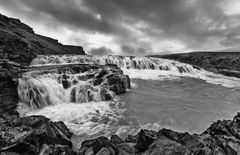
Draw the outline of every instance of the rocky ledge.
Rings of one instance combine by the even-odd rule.
[[[153,55],[150,57],[158,57],[162,58],[171,59],[185,63],[201,67],[202,68],[209,71],[229,76],[240,78],[240,53],[238,52],[194,52],[190,53],[185,53],[166,55]]]
[[[15,111],[18,101],[18,93],[17,89],[18,85],[18,77],[19,79],[22,75],[22,74],[26,69],[26,67],[12,61],[10,61],[6,59],[0,59],[0,89],[1,87],[0,94],[0,114],[17,114]]]
[[[44,155],[49,154],[70,154],[74,152],[71,149],[72,144],[70,140],[72,134],[69,131],[66,126],[63,122],[53,122],[43,116],[32,116],[20,118],[16,116],[2,115],[0,118],[0,154],[15,154],[13,155],[20,154],[27,154],[31,155],[38,154]]]

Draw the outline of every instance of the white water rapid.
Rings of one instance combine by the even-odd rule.
[[[143,57],[121,56],[99,56],[77,55],[40,55],[32,61],[31,66],[53,65],[72,64],[77,64],[81,63],[86,64],[98,64],[102,65],[109,64],[115,64],[123,70],[125,74],[130,76],[130,78],[149,79],[155,80],[159,80],[172,79],[180,77],[188,77],[201,79],[209,83],[221,85],[225,87],[240,87],[240,80],[237,78],[224,76],[219,74],[212,73],[198,67],[183,63],[178,62],[176,61],[159,58]]]
[[[32,61],[31,66],[39,69],[39,71],[30,72],[25,74],[19,81],[19,85],[18,89],[20,102],[19,105],[19,111],[22,116],[31,115],[43,115],[55,121],[64,121],[73,133],[74,132],[82,140],[102,135],[108,136],[115,133],[122,134],[134,134],[141,128],[140,123],[129,115],[125,114],[126,108],[123,102],[119,101],[119,97],[115,96],[113,92],[106,89],[105,84],[97,85],[93,85],[92,76],[97,74],[98,70],[90,70],[87,72],[72,72],[68,71],[64,72],[54,71],[41,71],[41,67],[52,66],[63,66],[69,64],[97,64],[99,65],[114,64],[123,70],[123,73],[127,75],[132,79],[153,80],[159,81],[168,80],[172,80],[184,78],[191,78],[204,80],[208,83],[218,85],[229,88],[240,87],[240,79],[212,73],[204,70],[198,67],[170,60],[157,58],[141,57],[117,56],[103,56],[65,55],[40,55]]]

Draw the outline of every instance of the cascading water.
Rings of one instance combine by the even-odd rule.
[[[219,74],[215,74],[211,72],[206,71],[198,67],[183,63],[178,62],[176,61],[158,58],[144,57],[122,56],[103,56],[69,55],[40,55],[32,61],[31,65],[34,66],[55,65],[68,64],[80,64],[78,63],[87,64],[100,64],[98,65],[114,64],[121,68],[124,72],[126,74],[130,76],[130,78],[150,79],[157,80],[174,79],[180,77],[189,77],[194,78],[201,79],[209,83],[221,85],[225,87],[240,87],[240,81],[238,78],[228,77]]]
[[[185,89],[185,87],[179,90],[178,85],[172,85],[172,81],[177,81],[183,79],[189,78],[197,80],[201,79],[216,86],[219,85],[226,87],[240,87],[240,79],[229,77],[208,72],[198,67],[170,60],[156,58],[140,57],[118,56],[105,56],[101,57],[97,56],[69,55],[41,55],[32,61],[31,65],[32,69],[19,80],[19,85],[18,89],[20,102],[19,105],[19,110],[22,115],[43,115],[50,118],[55,121],[64,121],[67,125],[78,137],[76,143],[85,139],[92,138],[101,135],[108,136],[115,133],[122,134],[134,134],[142,127],[152,128],[157,129],[164,126],[166,123],[154,123],[155,125],[141,122],[140,117],[136,111],[139,105],[134,104],[144,101],[144,108],[148,115],[160,106],[152,105],[152,102],[160,102],[160,98],[165,98],[168,105],[173,105],[172,100],[178,97],[179,93],[183,93],[183,102],[193,101],[187,93],[181,91]],[[130,101],[124,99],[125,102],[115,94],[125,93],[125,88],[130,88],[129,82],[125,75],[128,75],[133,81],[142,82],[144,87],[138,90],[132,82],[133,90],[138,94],[127,92],[127,99],[130,98]],[[160,83],[161,88],[150,88],[143,95],[141,89],[148,89],[145,86],[149,80],[155,84],[150,87],[154,87]],[[178,127],[181,125],[170,125],[174,122],[169,118],[163,118],[170,121],[171,123],[167,123],[167,127]],[[204,84],[198,81],[193,81],[198,83],[200,86]],[[92,66],[85,67],[84,64],[91,64]],[[121,70],[108,68],[116,68],[116,64]],[[162,110],[162,115],[169,109]],[[140,112],[143,107],[139,106]],[[149,112],[148,107],[153,109]],[[165,87],[165,83],[170,84]],[[192,91],[202,91],[197,89]],[[132,103],[135,107],[131,108]],[[209,83],[207,86],[212,87]],[[157,81],[156,85],[153,81]],[[152,106],[147,106],[146,103]],[[212,120],[207,118],[207,121]],[[192,83],[189,84],[194,87]],[[145,81],[139,81],[140,79]]]
[[[174,61],[164,59],[154,58],[142,57],[120,56],[96,56],[74,55],[53,55],[49,56],[45,55],[41,55],[34,59],[31,64],[32,66],[45,65],[66,64],[73,63],[77,64],[81,63],[86,64],[97,64],[101,65],[110,64],[115,64],[119,67],[125,69],[144,69],[159,70],[175,72],[182,73],[193,73],[200,69],[200,68],[185,64]]]
[[[22,79],[19,80],[19,85],[18,89],[20,100],[20,102],[24,103],[30,106],[31,108],[36,109],[49,105],[54,105],[68,103],[84,103],[92,101],[98,102],[104,100],[101,95],[102,91],[105,91],[99,86],[93,86],[90,82],[81,80],[78,78],[82,75],[73,75],[69,74],[67,75],[63,74],[58,74],[47,74],[41,75],[37,77],[33,77],[29,75],[25,75]],[[69,81],[64,81],[64,76],[69,76]]]

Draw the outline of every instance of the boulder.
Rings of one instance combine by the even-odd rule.
[[[103,152],[107,152],[111,154],[111,155],[116,154],[117,154],[117,150],[114,144],[111,143],[108,138],[104,137],[100,137],[93,139],[84,141],[81,146],[80,152],[85,152],[86,155],[86,150],[87,152],[89,148],[92,148],[94,154],[97,154],[99,151],[99,154],[102,154]]]
[[[22,118],[5,115],[1,118],[5,121],[2,121],[0,130],[1,136],[0,141],[2,145],[0,147],[0,152],[11,152],[23,154],[23,153],[32,154],[37,154],[41,152],[45,152],[50,150],[53,151],[70,151],[72,144],[70,140],[71,134],[63,122],[53,122],[47,118],[43,116],[34,116],[22,117]]]

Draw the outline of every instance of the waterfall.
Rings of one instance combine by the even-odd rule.
[[[64,121],[71,131],[80,136],[82,140],[102,135],[108,136],[116,133],[134,133],[139,130],[140,125],[134,116],[127,118],[125,113],[126,107],[118,98],[118,94],[126,93],[126,89],[130,88],[130,78],[134,78],[148,80],[168,80],[184,78],[195,78],[200,79],[212,84],[221,85],[225,87],[240,87],[240,79],[229,77],[208,72],[198,67],[183,63],[171,60],[157,58],[143,57],[119,56],[102,56],[70,55],[40,55],[32,61],[29,71],[22,76],[19,80],[18,90],[19,98],[19,112],[21,116],[36,115],[43,115],[55,121]]]
[[[66,103],[84,103],[94,101],[98,102],[106,100],[102,94],[107,93],[112,96],[113,94],[106,90],[100,86],[94,86],[89,82],[80,80],[77,75],[69,75],[67,76],[71,76],[68,81],[64,79],[66,75],[64,74],[47,74],[36,77],[25,76],[19,80],[19,85],[18,89],[20,102],[24,103],[34,109],[41,108],[48,105],[54,105]]]
[[[40,55],[32,61],[31,66],[46,65],[67,64],[80,64],[78,63],[87,64],[100,64],[98,65],[114,64],[123,69],[135,69],[148,70],[146,69],[153,70],[158,70],[175,72],[180,73],[193,73],[197,72],[201,68],[190,65],[170,60],[158,58],[143,57],[123,56],[102,56],[70,55]]]
[[[36,68],[32,71],[30,71],[23,75],[23,77],[19,79],[19,84],[18,88],[19,98],[20,102],[25,104],[33,109],[38,109],[50,105],[55,105],[69,103],[80,103],[95,102],[111,100],[113,99],[115,94],[125,93],[126,89],[130,88],[130,81],[127,75],[123,75],[122,71],[118,68],[104,66],[94,65],[65,65],[55,68],[52,66],[49,68],[45,68],[41,66]]]
[[[117,56],[102,56],[70,55],[40,55],[32,61],[31,66],[37,70],[47,66],[53,67],[54,66],[60,66],[52,73],[48,71],[48,67],[36,74],[30,72],[23,76],[23,78],[19,79],[19,85],[18,89],[20,102],[21,102],[33,109],[38,109],[50,105],[55,105],[69,103],[84,103],[93,101],[96,102],[109,100],[113,99],[115,94],[125,93],[126,88],[130,88],[129,79],[124,76],[122,71],[116,68],[116,66],[120,67],[130,78],[135,78],[159,80],[172,79],[172,78],[185,77],[198,78],[210,83],[222,85],[226,87],[240,87],[240,80],[236,78],[225,77],[225,76],[212,73],[191,65],[165,59],[145,57]],[[69,66],[67,68],[61,68],[61,66]],[[89,64],[94,66],[83,66]],[[101,66],[100,68],[96,66]]]
[[[159,58],[145,57],[123,56],[101,56],[79,55],[40,55],[32,61],[31,66],[44,66],[51,65],[74,64],[97,64],[99,65],[114,64],[121,68],[124,72],[126,74],[130,76],[130,78],[136,78],[158,80],[175,79],[181,77],[185,77],[196,78],[201,79],[209,83],[220,85],[227,87],[240,87],[240,79],[232,77],[228,77],[210,72],[196,66],[191,65],[171,60]]]

